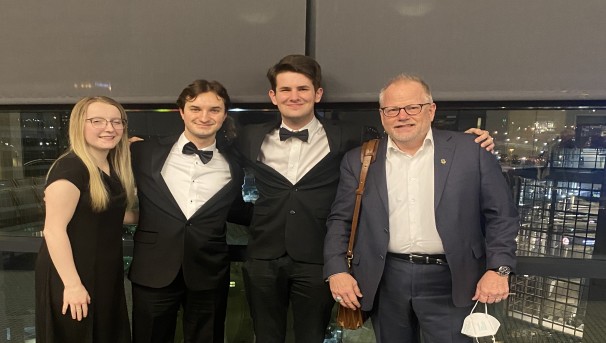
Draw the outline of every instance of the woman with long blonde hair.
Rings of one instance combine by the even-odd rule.
[[[67,152],[58,158],[49,171],[45,191],[46,214],[44,228],[44,240],[36,264],[36,326],[37,342],[131,342],[131,337],[124,290],[122,248],[122,221],[132,222],[136,219],[127,208],[132,208],[135,201],[134,181],[131,166],[128,138],[126,132],[126,113],[120,104],[108,97],[84,97],[76,104],[71,113],[69,128],[70,147]]]

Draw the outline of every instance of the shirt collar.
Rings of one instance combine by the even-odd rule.
[[[175,146],[175,151],[181,152],[183,149],[184,145],[190,142],[185,136],[183,132],[179,138]],[[216,149],[216,139],[213,143],[213,144],[198,150],[211,151],[215,151]]]
[[[280,126],[291,131],[301,131],[307,129],[309,134],[308,143],[312,143],[314,136],[322,126],[321,125],[320,121],[314,116],[310,122],[303,127],[298,130],[294,130],[290,128],[285,124],[282,122]]]
[[[419,149],[415,154],[415,155],[426,148],[427,147],[433,147],[434,145],[434,141],[433,136],[432,129],[430,128],[425,137],[422,145]],[[389,152],[394,152],[401,153],[407,155],[409,155],[408,154],[400,150],[397,146],[392,140],[390,136],[387,142],[387,148]]]

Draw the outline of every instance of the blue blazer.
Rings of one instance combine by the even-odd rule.
[[[495,157],[473,141],[476,136],[455,132],[434,130],[434,213],[438,232],[441,238],[451,273],[454,304],[459,307],[471,305],[477,283],[486,270],[503,265],[511,266],[515,272],[516,262],[516,238],[519,227],[519,217],[511,193]],[[377,289],[383,273],[389,237],[388,195],[385,166],[387,141],[385,137],[380,143],[376,161],[371,164],[362,201],[361,212],[354,252],[352,271],[364,296],[361,300],[363,310],[368,311],[372,309]],[[347,271],[346,253],[361,164],[359,147],[346,154],[341,165],[341,176],[335,201],[327,221],[328,232],[325,240],[324,257],[324,277]]]

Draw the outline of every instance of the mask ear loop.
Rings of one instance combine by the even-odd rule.
[[[471,314],[473,314],[475,309],[476,309],[477,306],[479,302],[479,299],[474,305],[470,313]]]
[[[473,314],[479,302],[479,300],[477,300],[472,309],[470,313],[470,315]],[[474,337],[476,343],[479,343],[478,337]]]

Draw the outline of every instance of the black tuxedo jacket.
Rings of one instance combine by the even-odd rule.
[[[140,212],[138,227],[134,236],[134,255],[129,274],[131,281],[144,286],[157,288],[169,285],[175,278],[182,267],[187,288],[194,290],[204,290],[216,288],[224,281],[229,269],[228,247],[226,241],[226,220],[234,199],[241,198],[241,188],[243,177],[243,170],[234,160],[231,153],[220,150],[229,162],[232,180],[203,205],[190,219],[186,218],[172,195],[161,174],[161,170],[170,151],[179,136],[173,136],[133,143],[131,147],[133,171],[136,181]]]
[[[257,160],[265,136],[280,125],[280,121],[247,126],[242,129],[238,138],[238,149],[243,156],[244,164],[254,175],[259,197],[255,204],[250,229],[251,236],[248,244],[247,253],[249,257],[257,259],[274,259],[287,254],[296,261],[323,264],[323,244],[326,231],[326,219],[335,196],[339,178],[339,164],[345,152],[360,145],[362,129],[326,121],[319,118],[326,132],[330,150],[328,154],[294,185],[275,170]]]

